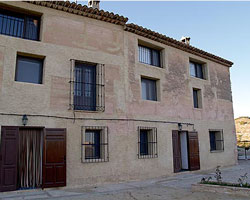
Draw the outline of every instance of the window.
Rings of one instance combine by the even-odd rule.
[[[149,79],[143,78],[141,78],[141,83],[142,95],[142,99],[147,100],[157,101],[157,95],[156,80]]]
[[[108,128],[106,127],[92,126],[88,127],[82,127],[82,162],[107,162],[109,158],[108,155]]]
[[[143,46],[140,45],[138,46],[139,62],[151,65],[158,67],[162,67],[161,66],[160,51],[158,50]]]
[[[18,54],[17,58],[16,73],[15,81],[32,83],[41,84],[42,84],[43,70],[43,59],[36,58],[24,56],[19,56]]]
[[[193,100],[194,108],[202,108],[201,93],[201,91],[202,90],[198,89],[193,88]]]
[[[0,9],[0,34],[16,37],[32,40],[39,40],[40,17],[31,16],[22,14]]]
[[[139,153],[138,154],[138,158],[153,158],[158,157],[157,150],[157,129],[154,127],[138,127],[138,149]]]
[[[224,146],[223,131],[221,130],[211,130],[209,131],[210,143],[210,151],[224,150]]]
[[[201,64],[193,62],[190,62],[190,75],[194,77],[200,78],[201,79],[205,79],[204,72],[204,66]]]
[[[90,63],[82,62],[75,61],[74,64],[73,76],[71,81],[69,82],[73,83],[73,104],[72,106],[74,110],[100,111],[104,111],[104,72],[103,65]]]

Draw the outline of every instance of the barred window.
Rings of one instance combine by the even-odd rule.
[[[21,13],[18,13],[7,10],[0,9],[0,34],[16,37],[32,40],[39,40],[40,18],[40,17],[25,15]]]
[[[219,150],[223,151],[224,149],[224,145],[223,130],[209,130],[210,144],[210,151],[215,151]]]
[[[108,127],[94,126],[85,126],[87,127],[82,127],[82,148],[81,146],[82,152],[82,162],[86,163],[91,162],[106,162],[109,160],[108,149]]]
[[[160,52],[159,50],[154,49],[140,45],[138,46],[139,62],[151,65],[158,67],[161,67],[161,63]]]
[[[158,157],[157,150],[157,128],[153,127],[138,127],[138,158],[153,158]]]
[[[71,81],[70,79],[71,87],[70,107],[75,110],[100,111],[104,111],[104,65],[100,64],[92,63],[85,62],[72,60]]]

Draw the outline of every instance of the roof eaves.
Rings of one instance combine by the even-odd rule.
[[[233,62],[232,62],[220,57],[204,51],[195,47],[192,46],[176,40],[172,38],[166,36],[162,34],[155,32],[151,30],[135,24],[125,24],[124,30],[130,32],[134,33],[136,34],[150,39],[173,47],[196,55],[210,60],[226,66],[230,68],[233,64]]]
[[[107,22],[119,25],[125,25],[125,24],[128,20],[128,18],[115,14],[111,12],[107,12],[107,11],[90,8],[85,5],[77,4],[75,2],[63,1],[25,1],[25,2],[33,4],[50,8],[60,10],[66,12],[68,12],[73,14],[80,15],[91,18],[96,19]]]

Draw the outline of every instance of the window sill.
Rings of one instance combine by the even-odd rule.
[[[158,69],[165,69],[165,67],[163,66],[160,67],[148,64],[139,62],[136,63],[139,64],[145,67],[152,67]]]
[[[108,160],[106,159],[86,159],[82,160],[83,161],[81,162],[85,164],[86,163],[99,163],[108,162]]]
[[[194,108],[193,106],[193,110],[198,111],[202,111],[204,109],[202,108]]]
[[[196,77],[190,75],[190,78],[195,78],[193,79],[204,81],[208,81],[208,79],[204,79]]]
[[[158,158],[158,155],[139,155],[138,159],[147,159]]]
[[[210,153],[220,153],[225,151],[223,150],[212,150],[214,151],[210,151]]]
[[[156,100],[149,100],[141,99],[142,102],[151,102],[160,103],[160,101],[158,100],[154,101]]]

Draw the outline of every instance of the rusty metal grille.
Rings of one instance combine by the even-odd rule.
[[[12,12],[5,10],[0,10],[0,34],[16,37],[32,40],[39,40],[40,22],[40,21],[39,17],[34,17],[28,16],[21,14]]]
[[[82,143],[81,151],[82,159],[81,159],[83,163],[104,162],[108,162],[109,160],[109,147],[108,142],[109,144],[108,137],[108,127],[104,126],[83,126],[81,135],[82,135],[81,139]]]
[[[138,157],[139,159],[150,158],[154,158],[158,157],[157,140],[157,128],[155,127],[138,127]]]
[[[70,91],[71,95],[70,96],[70,107],[74,110],[78,110],[99,111],[105,111],[105,87],[104,83],[105,79],[104,66],[103,64],[98,64],[79,61],[74,60],[71,71],[71,75],[70,84],[71,84]]]

